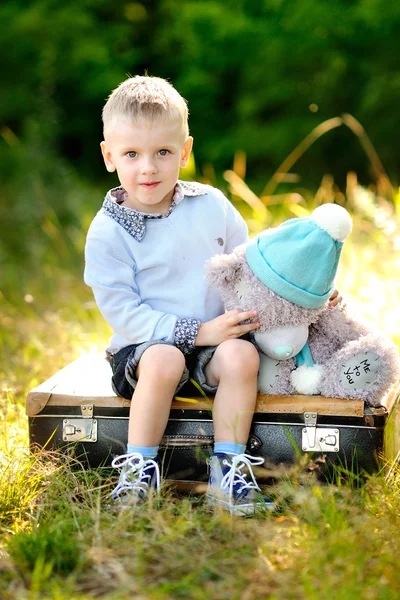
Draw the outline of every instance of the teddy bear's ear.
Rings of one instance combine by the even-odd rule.
[[[230,254],[225,254],[215,255],[205,263],[206,277],[208,282],[215,287],[224,288],[228,283],[233,283],[241,278],[242,264],[243,262],[241,258],[234,253]]]

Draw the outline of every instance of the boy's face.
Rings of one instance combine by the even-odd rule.
[[[127,196],[124,205],[143,212],[152,213],[166,213],[171,203],[180,168],[186,166],[190,155],[193,140],[190,136],[186,141],[182,140],[182,133],[179,126],[175,124],[161,121],[132,123],[127,121],[119,121],[105,137],[105,141],[101,142],[101,149],[107,170],[111,172],[116,170],[122,187],[126,190]]]

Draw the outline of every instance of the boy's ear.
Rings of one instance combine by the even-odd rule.
[[[189,136],[186,141],[185,143],[182,151],[180,163],[180,167],[183,168],[187,166],[190,156],[193,144],[193,137]]]
[[[113,162],[111,153],[107,148],[106,142],[103,140],[100,145],[104,161],[107,171],[112,172],[113,172],[117,169],[116,168]]]

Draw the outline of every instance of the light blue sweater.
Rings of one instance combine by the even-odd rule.
[[[86,284],[92,287],[97,304],[102,314],[113,330],[109,349],[114,352],[127,345],[156,340],[174,343],[176,325],[182,319],[197,319],[204,323],[222,314],[224,309],[218,291],[209,287],[204,276],[204,264],[213,254],[228,253],[247,239],[247,227],[242,217],[220,191],[210,186],[196,183],[177,182],[181,194],[169,215],[164,218],[143,218],[143,214],[118,205],[110,191],[107,195],[102,208],[94,218],[88,232],[85,253],[86,263],[84,276]],[[125,225],[133,220],[135,228]]]

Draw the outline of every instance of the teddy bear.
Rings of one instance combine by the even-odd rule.
[[[257,311],[260,327],[252,335],[252,340],[260,352],[260,367],[258,379],[258,391],[264,394],[285,395],[300,394],[352,399],[362,399],[370,406],[379,406],[384,395],[397,380],[400,372],[397,348],[392,341],[368,325],[353,317],[344,306],[328,306],[328,301],[334,289],[334,282],[344,241],[352,230],[352,220],[346,209],[336,204],[324,204],[315,209],[311,216],[291,219],[274,228],[266,230],[250,241],[237,247],[231,254],[219,254],[211,258],[206,265],[206,275],[209,283],[219,289],[226,310],[236,309]]]

